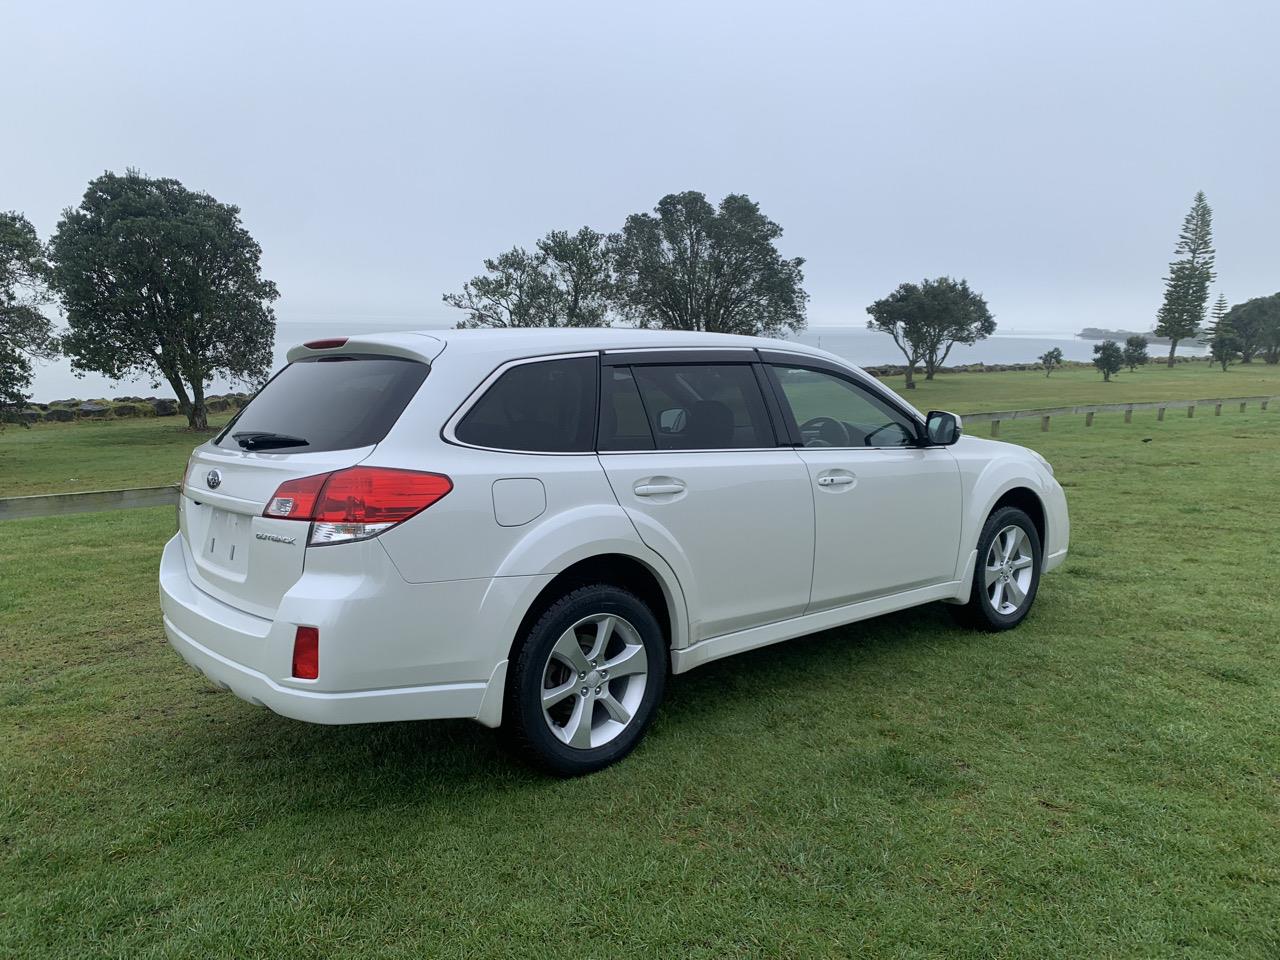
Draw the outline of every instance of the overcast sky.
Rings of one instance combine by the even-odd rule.
[[[784,228],[783,252],[804,257],[811,324],[865,324],[865,306],[902,281],[943,274],[965,277],[986,295],[1003,329],[1061,331],[1095,324],[1145,329],[1151,324],[1178,228],[1197,188],[1205,190],[1214,209],[1220,287],[1232,302],[1280,290],[1280,57],[1280,2],[970,3],[606,3],[317,4],[0,2],[0,36],[6,91],[0,125],[0,209],[20,209],[48,236],[62,208],[77,203],[88,180],[107,169],[170,176],[242,208],[244,222],[264,248],[264,271],[280,286],[279,319],[450,324],[461,316],[439,300],[480,270],[482,258],[560,227],[611,230],[670,191],[745,192]]]

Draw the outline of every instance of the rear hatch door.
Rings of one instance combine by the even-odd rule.
[[[261,516],[281,483],[351,467],[366,458],[389,431],[429,372],[428,364],[405,357],[354,353],[299,358],[276,375],[217,437],[196,449],[189,464],[180,505],[180,527],[186,550],[188,573],[197,588],[247,613],[272,619],[282,598],[303,572],[310,523]]]

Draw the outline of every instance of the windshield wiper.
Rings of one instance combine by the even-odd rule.
[[[245,431],[233,433],[232,437],[243,449],[252,450],[301,446],[308,446],[310,441],[299,437],[264,431]]]

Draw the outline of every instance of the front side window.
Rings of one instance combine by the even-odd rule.
[[[560,453],[592,451],[596,416],[596,357],[579,357],[517,364],[502,374],[464,416],[455,430],[455,436],[461,442],[477,446],[516,451]]]
[[[917,444],[917,425],[913,419],[870,391],[846,379],[819,370],[772,364],[771,368],[798,426],[803,445],[807,447],[908,447]]]
[[[633,366],[631,372],[640,394],[654,445],[660,450],[694,450],[774,447],[775,442],[766,407],[753,368],[747,364],[674,364]]]

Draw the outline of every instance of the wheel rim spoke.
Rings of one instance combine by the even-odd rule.
[[[604,654],[610,637],[613,633],[616,623],[614,616],[603,617],[598,623],[595,638],[587,659],[597,662]]]
[[[604,663],[598,664],[601,670],[607,671],[609,678],[613,679],[648,672],[647,654],[642,644],[629,645],[617,656]]]
[[[1004,581],[1000,581],[995,584],[991,597],[991,603],[998,613],[1003,605],[1005,592],[1005,586]]]
[[[589,694],[576,701],[572,715],[564,728],[564,738],[569,745],[581,749],[591,747],[592,722],[594,711],[594,697]]]
[[[576,672],[584,673],[590,670],[590,664],[587,657],[583,654],[574,628],[565,631],[561,636],[553,648],[552,655],[558,658]]]
[[[556,687],[542,690],[542,703],[544,710],[555,706],[576,692],[579,682],[575,674],[566,682]]]
[[[1001,568],[998,566],[987,566],[985,569],[985,585],[989,588],[999,581],[1001,574]]]
[[[611,693],[604,693],[597,700],[611,719],[623,725],[629,723],[632,715]]]
[[[1021,556],[1014,560],[1012,566],[1015,571],[1019,571],[1031,567],[1033,564],[1033,559],[1029,556]]]
[[[1006,586],[1009,601],[1015,608],[1022,603],[1025,593],[1014,577],[1007,581]]]

